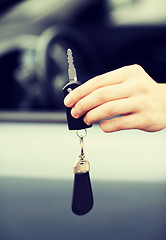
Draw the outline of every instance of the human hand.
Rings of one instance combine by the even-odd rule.
[[[150,132],[158,131],[166,127],[166,84],[160,84],[154,81],[144,70],[141,66],[137,65],[123,67],[118,69],[93,78],[75,89],[66,96],[63,103],[68,107],[72,107],[71,113],[73,117],[78,118],[85,114],[84,119],[85,123],[89,124],[89,125],[97,121],[101,121],[100,124],[101,129],[105,132],[112,132],[129,129],[138,129]],[[121,117],[111,118],[118,115],[122,115]]]

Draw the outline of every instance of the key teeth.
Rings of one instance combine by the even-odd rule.
[[[70,47],[67,51],[67,59],[70,66],[72,62],[73,64],[73,62],[72,49],[71,51]]]
[[[72,54],[72,50],[69,48],[67,51],[67,55],[68,65],[68,69],[69,81],[77,81],[76,71],[74,66],[74,62],[73,64],[74,60]]]

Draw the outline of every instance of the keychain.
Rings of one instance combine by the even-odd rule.
[[[74,214],[79,215],[83,215],[87,213],[92,209],[93,205],[93,195],[92,191],[90,178],[89,174],[90,168],[88,160],[86,160],[84,150],[84,138],[87,134],[87,132],[86,128],[88,128],[92,126],[93,125],[87,125],[83,120],[83,116],[77,119],[73,118],[71,114],[71,108],[66,108],[66,113],[68,125],[69,130],[77,130],[76,134],[79,137],[80,141],[81,152],[78,161],[74,167],[74,184],[73,189],[72,206],[72,210]],[[69,67],[68,71],[69,79],[69,83],[66,84],[63,89],[64,96],[65,98],[67,94],[80,85],[80,84],[77,80],[76,71],[73,62],[73,58],[71,49],[68,49],[67,52]]]
[[[86,129],[83,130],[85,131],[84,135],[81,135],[80,130],[77,131],[77,135],[80,139],[81,153],[79,157],[79,161],[76,164],[74,168],[74,175],[75,173],[73,192],[72,206],[72,210],[75,214],[79,215],[83,215],[87,213],[92,209],[93,205],[93,197],[90,179],[89,173],[90,169],[90,166],[88,160],[86,160],[83,145],[83,140],[87,133]]]

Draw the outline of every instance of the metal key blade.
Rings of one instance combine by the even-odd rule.
[[[72,50],[70,49],[68,49],[67,52],[67,57],[69,65],[68,72],[69,77],[69,81],[77,81],[76,69],[75,69],[74,65],[73,61],[74,62],[72,54]]]

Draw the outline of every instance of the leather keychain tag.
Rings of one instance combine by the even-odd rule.
[[[80,158],[78,162],[76,164],[74,168],[74,175],[75,173],[73,190],[72,207],[72,211],[77,215],[83,215],[87,213],[92,209],[93,205],[93,196],[90,178],[89,171],[90,171],[90,167],[89,162],[85,159],[85,155],[83,149],[83,137],[80,137],[78,132],[77,130],[77,134],[80,138],[81,151],[81,155],[78,157]]]

